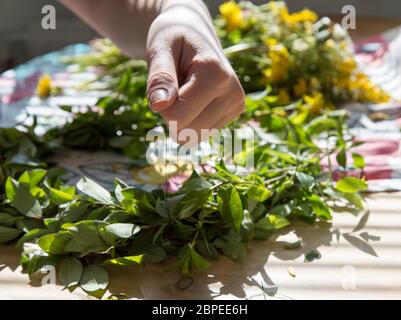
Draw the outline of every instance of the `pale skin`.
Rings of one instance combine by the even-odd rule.
[[[111,39],[124,53],[133,58],[147,58],[149,68],[148,93],[150,108],[161,115],[166,122],[176,121],[178,130],[193,129],[200,135],[202,129],[219,129],[242,113],[244,106],[244,92],[234,71],[226,57],[214,31],[210,15],[205,5],[199,0],[59,0],[102,35]]]

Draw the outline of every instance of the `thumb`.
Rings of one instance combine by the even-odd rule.
[[[164,49],[158,49],[156,53],[150,56],[148,60],[149,69],[148,90],[148,98],[151,110],[159,112],[162,111],[172,106],[175,102],[178,96],[178,81],[175,61],[171,51]]]

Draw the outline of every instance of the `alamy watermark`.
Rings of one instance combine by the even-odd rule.
[[[43,15],[41,22],[41,25],[44,30],[55,30],[56,28],[56,10],[54,6],[52,5],[45,5],[44,7],[43,5],[41,12]]]
[[[341,23],[342,28],[346,30],[353,29],[353,30],[356,29],[356,8],[352,5],[346,5],[342,7],[341,13],[346,15],[344,16],[343,17]]]
[[[195,165],[202,165],[207,164],[216,159],[222,159],[225,163],[242,166],[250,169],[254,167],[254,157],[255,135],[254,129],[250,127],[243,127],[235,129],[224,129],[220,130],[214,129],[202,129],[200,134],[196,131],[189,128],[177,131],[177,121],[168,121],[168,137],[162,128],[157,128],[149,131],[146,136],[146,141],[150,142],[149,146],[146,153],[146,158],[149,164],[176,164],[186,162]],[[180,145],[173,141],[181,141]]]

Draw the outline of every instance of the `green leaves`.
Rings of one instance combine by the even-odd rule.
[[[194,250],[191,244],[187,244],[182,247],[178,255],[178,261],[169,266],[166,270],[173,269],[177,267],[180,267],[183,274],[190,274],[193,266],[200,270],[204,270],[210,267],[210,263],[206,260]]]
[[[102,203],[103,204],[113,204],[113,201],[110,192],[109,192],[101,186],[92,180],[84,177],[78,182],[77,187],[81,192],[98,202]]]
[[[366,182],[360,179],[353,177],[347,177],[337,181],[337,182],[335,187],[338,191],[346,193],[354,193],[367,190],[367,186],[368,187]]]
[[[103,230],[104,230],[114,235],[118,238],[124,239],[128,239],[140,231],[139,227],[133,224],[125,223],[114,223],[116,224],[111,224],[104,227]]]
[[[75,192],[75,188],[73,187],[61,187],[61,189],[60,190],[53,188],[50,187],[49,189],[51,192],[51,198],[54,203],[58,205],[70,202],[74,200]]]
[[[194,214],[197,210],[202,208],[207,200],[211,194],[213,185],[198,175],[196,171],[194,171],[191,177],[184,185],[180,191],[181,193],[185,192],[185,194],[182,198],[177,204],[175,208],[175,212],[179,214],[180,219],[184,219],[188,218]]]
[[[332,218],[329,207],[324,203],[323,203],[318,195],[314,194],[309,197],[309,200],[313,211],[317,217],[323,220],[328,221]]]
[[[270,198],[271,194],[271,193],[264,185],[260,184],[261,185],[254,185],[249,188],[247,192],[248,197],[259,202],[263,202]]]
[[[232,230],[231,230],[224,236],[220,237],[216,239],[214,243],[215,247],[221,249],[225,255],[229,257],[234,260],[241,261],[245,258],[246,252],[246,246],[242,239],[240,235]]]
[[[315,185],[315,179],[310,175],[306,174],[302,172],[296,172],[296,174],[295,174],[298,180],[301,184],[301,185],[307,189],[311,190]]]
[[[78,285],[80,281],[83,274],[83,267],[81,263],[77,258],[72,257],[68,257],[61,261],[59,268],[59,275],[60,283],[66,287],[69,288]]]
[[[243,216],[243,209],[241,199],[238,191],[231,185],[226,186],[226,187],[219,190],[217,199],[219,212],[226,223],[237,231],[239,231],[242,224]]]
[[[18,238],[21,233],[21,231],[17,229],[8,227],[0,226],[0,243],[2,243],[10,241],[15,239]]]
[[[53,234],[49,234],[41,236],[38,240],[38,244],[42,249],[44,251],[50,254],[62,254],[66,252],[65,247],[70,240],[71,238],[70,234],[66,232],[58,232],[60,233]]]
[[[41,217],[42,213],[42,209],[40,204],[38,200],[32,195],[30,190],[30,186],[24,183],[19,182],[8,176],[6,183],[6,194],[7,198],[18,211],[22,214],[28,217],[37,218]]]
[[[255,226],[256,228],[268,231],[278,230],[286,227],[290,224],[289,220],[284,217],[277,215],[270,214],[264,218],[258,221]]]
[[[105,222],[85,220],[84,221],[78,222],[74,224],[64,224],[62,227],[69,236],[71,240],[66,247],[67,252],[86,252],[88,251],[99,252],[107,249],[107,246],[100,234],[99,229],[107,225]]]
[[[87,265],[84,269],[80,283],[79,283],[82,289],[89,293],[94,293],[100,291],[102,291],[106,289],[108,285],[109,279],[108,273],[101,267],[97,265]]]
[[[353,163],[355,168],[362,169],[365,167],[365,161],[364,157],[359,154],[355,153],[352,153]]]

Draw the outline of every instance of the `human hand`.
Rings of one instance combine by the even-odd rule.
[[[214,31],[210,16],[206,8],[200,0],[167,0],[160,13],[149,29],[147,45],[147,56],[149,67],[148,94],[151,109],[159,113],[166,122],[176,121],[178,133],[184,129],[194,129],[200,139],[208,138],[205,135],[201,136],[201,129],[219,129],[242,113],[244,106],[244,92],[234,71],[225,55]],[[181,139],[173,136],[172,137],[182,143],[186,138]]]

